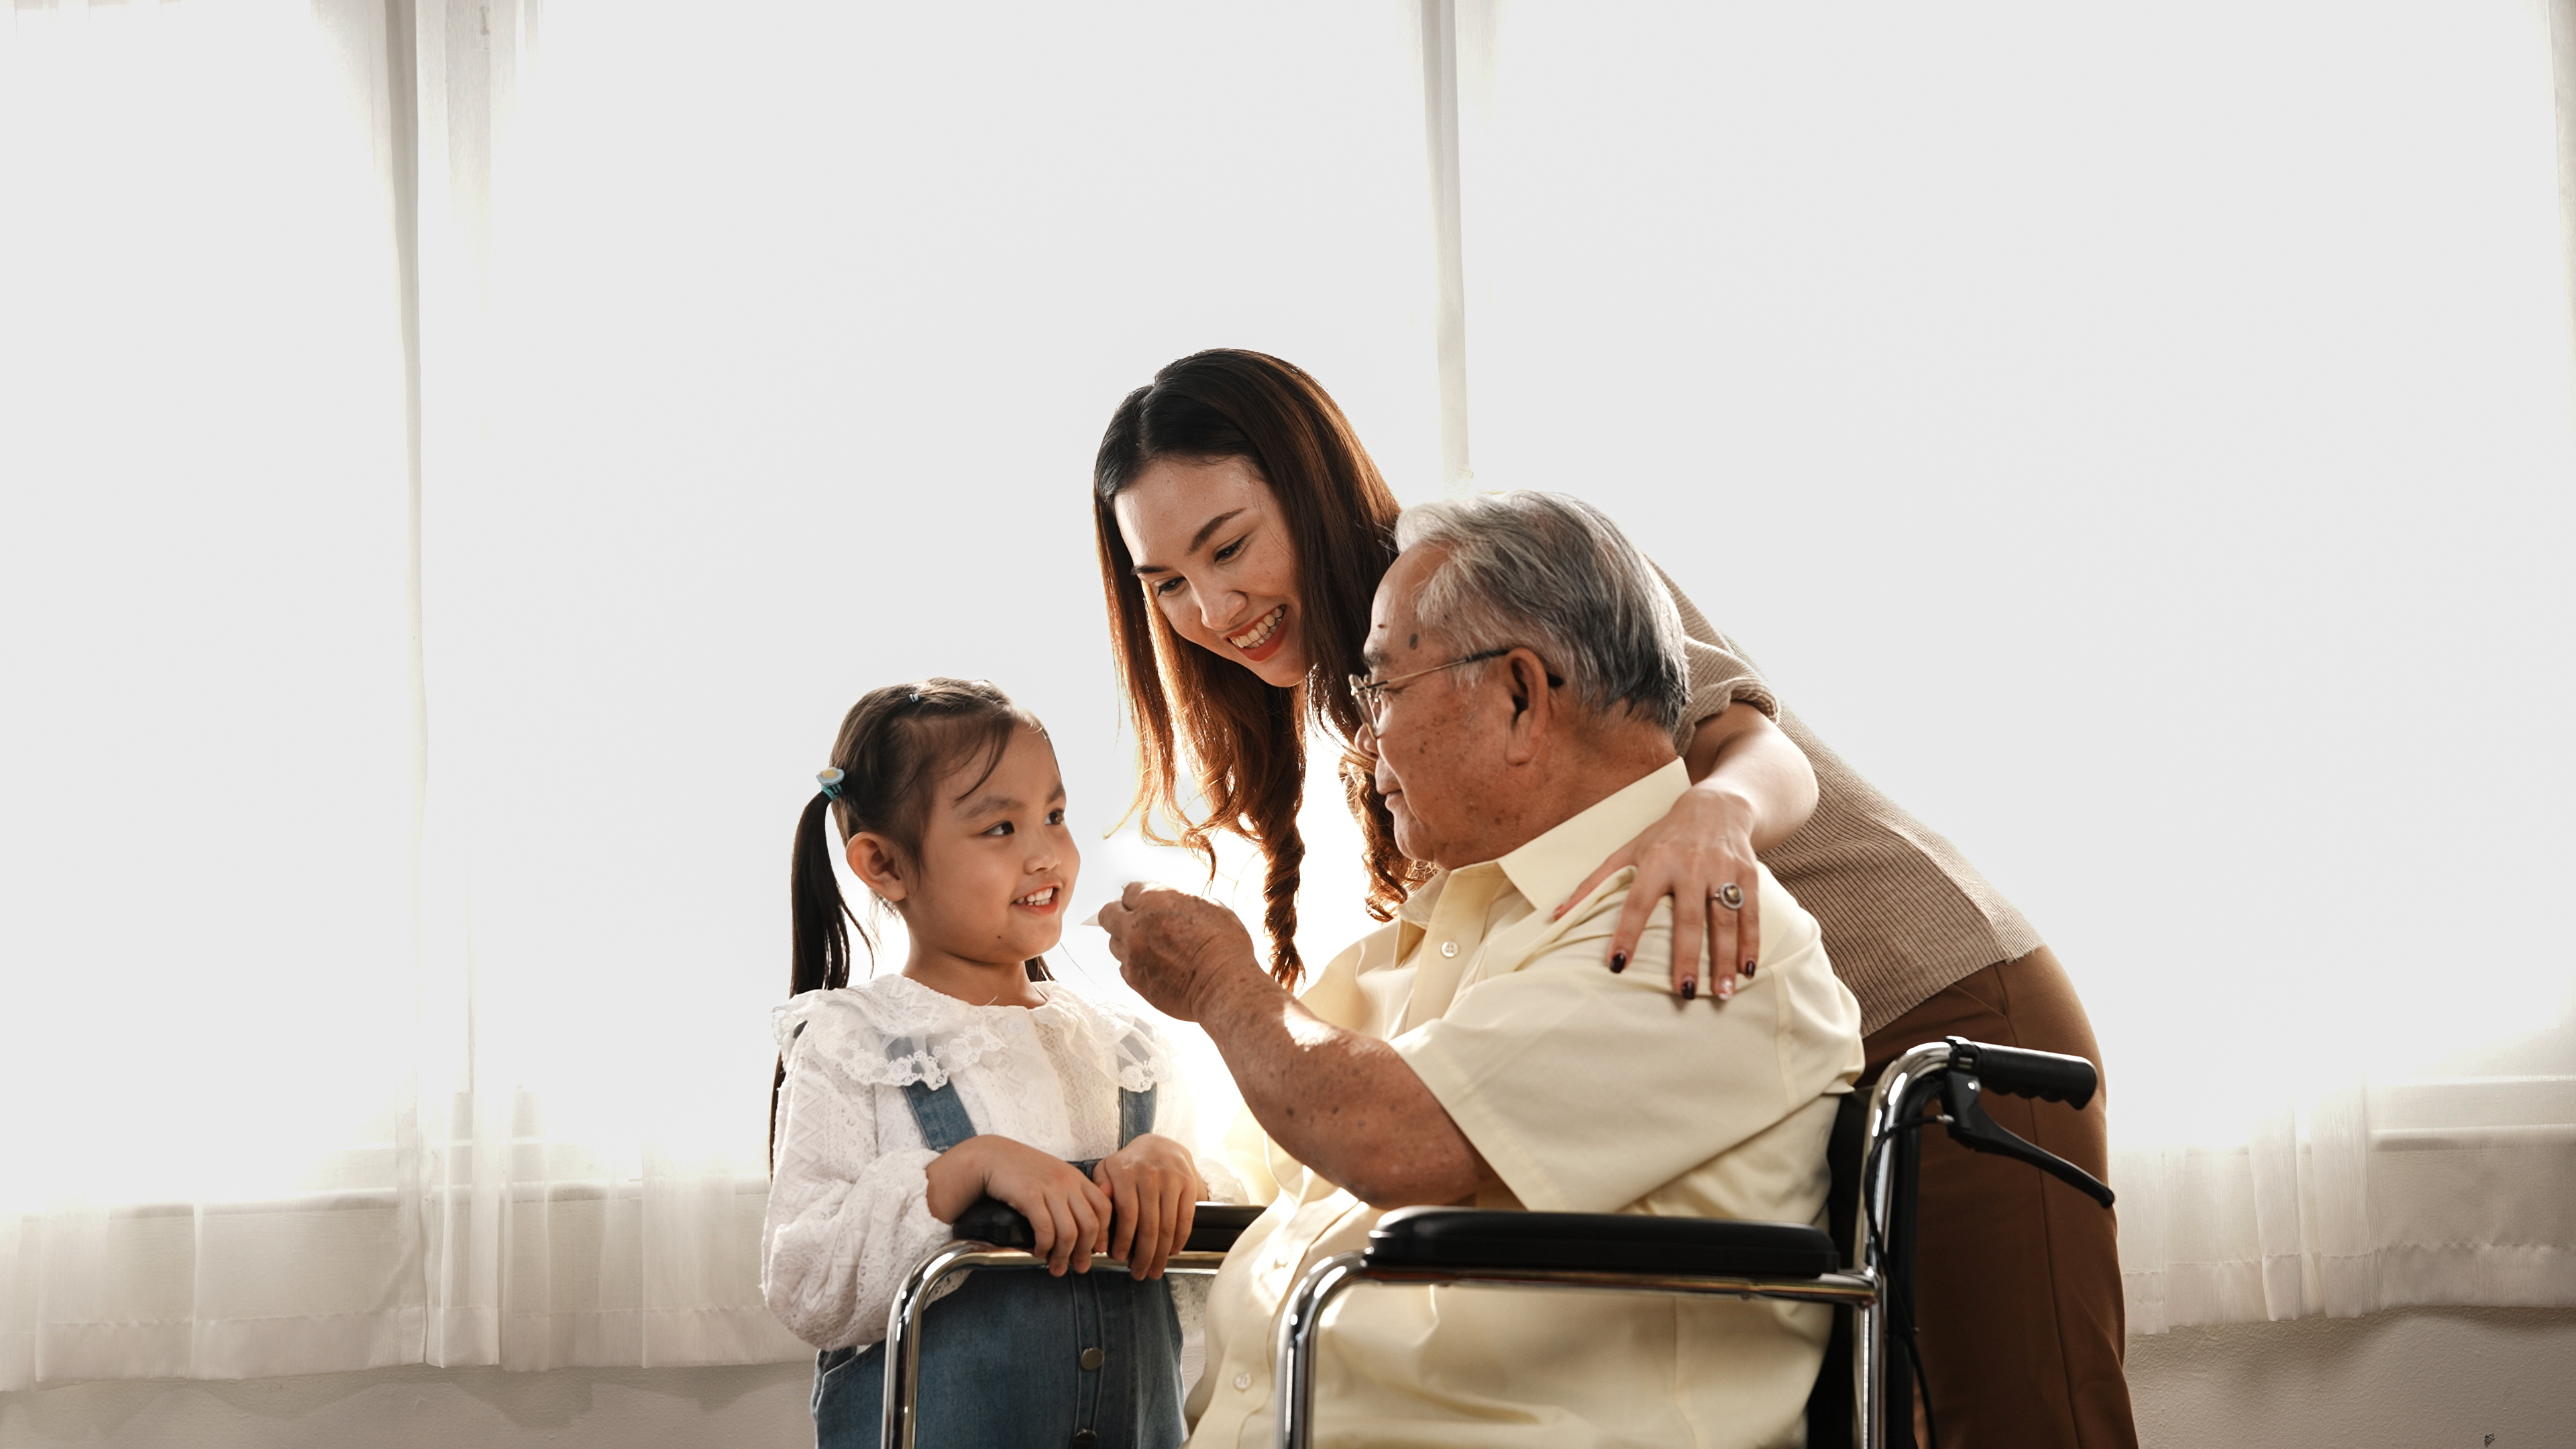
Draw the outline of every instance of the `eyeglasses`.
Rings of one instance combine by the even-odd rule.
[[[1522,646],[1503,646],[1445,662],[1384,680],[1374,680],[1362,675],[1346,676],[1347,684],[1367,726],[1373,732],[1380,729],[1387,702],[1386,691],[1428,674],[1499,658]],[[1561,687],[1565,681],[1551,669],[1545,675],[1551,688]]]

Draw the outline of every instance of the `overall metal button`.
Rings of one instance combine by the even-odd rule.
[[[1083,1350],[1079,1358],[1081,1368],[1087,1371],[1100,1368],[1105,1359],[1105,1352],[1102,1348],[1095,1346]]]
[[[1077,1430],[1073,1436],[1071,1442],[1075,1449],[1089,1449],[1099,1443],[1099,1437],[1095,1430],[1088,1429]]]

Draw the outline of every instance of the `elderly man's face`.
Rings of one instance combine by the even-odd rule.
[[[1496,703],[1497,681],[1470,688],[1462,670],[1438,669],[1387,690],[1377,741],[1376,785],[1389,804],[1398,845],[1409,857],[1452,868],[1494,858],[1485,843],[1496,838],[1498,821],[1486,805],[1485,789],[1502,773],[1502,753],[1510,715],[1508,702]],[[1436,568],[1438,553],[1425,549],[1402,554],[1385,575],[1375,596],[1366,653],[1373,678],[1391,679],[1446,663],[1458,655],[1447,636],[1420,626],[1412,605],[1419,586]]]

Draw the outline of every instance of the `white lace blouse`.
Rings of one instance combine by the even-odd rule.
[[[1082,998],[1058,981],[1039,986],[1047,1001],[1039,1007],[971,1006],[901,976],[883,976],[849,988],[801,994],[772,1013],[787,1069],[777,1116],[772,1188],[763,1233],[763,1290],[768,1306],[792,1332],[820,1348],[870,1345],[884,1338],[888,1306],[903,1275],[952,1233],[927,1211],[925,1167],[938,1155],[926,1147],[903,1088],[918,1081],[934,1089],[953,1081],[974,1126],[1071,1162],[1105,1157],[1119,1148],[1119,1092],[1156,1088],[1154,1131],[1193,1146],[1186,1091],[1168,1044],[1147,1020]],[[1225,1177],[1200,1153],[1202,1177]]]

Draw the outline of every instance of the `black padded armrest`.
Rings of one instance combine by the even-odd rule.
[[[1840,1259],[1826,1233],[1804,1225],[1622,1214],[1584,1214],[1415,1207],[1388,1213],[1371,1232],[1367,1254],[1371,1265],[1459,1270],[1477,1269],[1656,1273],[1715,1276],[1813,1277],[1839,1270]]]
[[[1032,1250],[1035,1238],[1026,1217],[1000,1201],[986,1197],[969,1206],[951,1226],[957,1239],[988,1243],[996,1247]],[[1183,1250],[1202,1253],[1229,1251],[1238,1237],[1263,1212],[1260,1207],[1204,1202],[1196,1204],[1190,1233]]]

